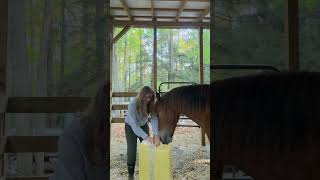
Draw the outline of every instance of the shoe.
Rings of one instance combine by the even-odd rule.
[[[128,166],[128,177],[134,177],[134,174],[135,166]]]

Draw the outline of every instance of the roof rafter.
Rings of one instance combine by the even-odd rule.
[[[184,0],[182,1],[177,13],[175,20],[176,21],[178,22],[180,16],[184,9],[187,2],[187,0]]]
[[[122,7],[127,13],[130,20],[133,21],[133,18],[130,12],[130,8],[128,6],[125,0],[120,0],[121,3],[123,7]]]
[[[210,12],[210,6],[208,7],[204,10],[203,11],[199,17],[198,21],[202,21],[205,16]]]

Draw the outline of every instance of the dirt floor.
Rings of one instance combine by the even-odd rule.
[[[206,146],[201,146],[201,133],[199,128],[195,127],[178,127],[175,132],[173,137],[172,148],[172,163],[173,179],[182,180],[195,180],[193,179],[202,180],[210,180],[210,147],[208,139],[206,139]],[[126,143],[124,131],[124,124],[112,124],[111,131],[111,152],[110,156],[111,162],[111,180],[122,180],[127,179],[126,154]],[[138,179],[138,173],[139,165],[137,156],[137,160],[135,174],[136,179]]]

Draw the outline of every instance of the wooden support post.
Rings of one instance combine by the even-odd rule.
[[[110,0],[107,0],[105,5],[107,21],[106,19],[106,56],[106,81],[109,85],[108,92],[109,90],[109,96],[107,102],[105,106],[106,109],[110,109],[107,111],[106,124],[106,131],[107,136],[106,143],[107,143],[106,148],[107,146],[106,153],[106,168],[107,168],[109,172],[108,174],[110,174],[110,150],[111,124],[111,104],[112,78],[112,74],[111,76],[112,71],[111,66],[112,68],[113,50],[113,45],[111,41],[113,37],[113,26],[111,22],[110,5]]]
[[[153,39],[154,37],[153,46],[153,87],[156,92],[157,88],[157,29],[155,25],[154,27],[154,34]],[[154,17],[153,21],[154,25],[156,23],[156,19]]]
[[[199,83],[202,84],[204,83],[204,75],[203,58],[203,29],[204,28],[200,27],[199,32],[199,58],[200,56],[199,61]],[[205,134],[202,128],[201,129],[201,142],[202,146],[205,146]]]
[[[0,136],[5,136],[5,115],[7,103],[6,86],[6,79],[7,75],[6,71],[7,53],[7,45],[8,25],[8,0],[1,0],[0,3]],[[5,171],[4,154],[0,153],[0,176],[4,176],[5,175]]]
[[[287,20],[286,24],[288,28],[288,33],[289,59],[289,70],[292,71],[298,71],[299,69],[299,15],[298,11],[299,5],[298,0],[287,0]]]

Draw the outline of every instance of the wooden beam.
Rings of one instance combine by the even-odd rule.
[[[153,75],[153,90],[156,91],[157,91],[157,28],[155,23],[156,19],[154,17],[153,21],[154,25],[153,30],[154,31],[153,36],[153,69],[152,67]]]
[[[288,20],[287,21],[288,29],[288,33],[289,57],[289,70],[292,71],[298,71],[299,69],[299,12],[298,14],[299,5],[298,0],[287,0],[287,12],[288,10],[287,16]]]
[[[7,84],[6,80],[7,74],[6,69],[7,71],[7,49],[8,27],[8,0],[1,0],[0,3],[0,136],[4,136],[5,134],[5,113],[7,105],[7,96],[6,92]],[[4,161],[5,157],[3,154],[0,154],[0,176],[4,175],[6,170]],[[3,148],[1,145],[1,152],[3,152]]]
[[[38,152],[57,152],[58,150],[57,148],[59,136],[9,136],[5,137],[1,137],[1,144],[7,143],[6,144],[4,153],[17,153]]]
[[[157,8],[153,7],[153,11],[168,12],[176,12],[180,10],[177,8]],[[193,12],[198,13],[203,12],[203,9],[186,8],[182,10],[185,12]],[[133,11],[146,11],[150,12],[150,8],[146,8],[137,7],[133,8],[129,8],[130,12]],[[110,9],[115,10],[123,10],[123,9],[122,5],[121,7],[113,7]],[[126,17],[128,17],[127,15]]]
[[[152,16],[154,17],[150,16],[132,16],[135,18],[147,18],[152,19],[153,17],[157,18],[166,19],[172,19],[176,17],[177,16],[167,15],[165,16]],[[199,18],[198,16],[190,17],[191,16],[186,17],[184,16],[180,16],[179,19],[187,19],[194,20],[198,20]],[[116,18],[127,18],[127,16],[125,15],[116,15],[112,17]],[[206,18],[202,18],[205,19],[210,20],[210,17],[204,17]]]
[[[153,8],[154,13],[155,11],[166,12],[176,12],[180,9],[176,8]],[[190,8],[186,8],[182,11],[187,12],[194,12],[198,13],[203,12],[204,9],[196,9]],[[150,12],[150,8],[142,8],[136,7],[138,8],[129,8],[130,12],[133,11],[146,11]],[[110,9],[115,10],[123,10],[123,7],[113,7]]]
[[[215,15],[214,18],[217,19],[215,18],[222,20],[230,22],[234,20],[233,19],[227,16],[219,15]],[[207,19],[205,16],[203,19]]]
[[[128,104],[113,104],[111,110],[128,110]]]
[[[138,93],[136,92],[113,92],[112,95],[112,97],[133,97],[137,96]]]
[[[203,56],[203,28],[199,28],[199,83],[202,84],[204,83],[204,73]],[[202,146],[205,146],[205,134],[203,129],[201,127],[201,142]]]
[[[181,4],[176,15],[175,21],[178,22],[180,16],[184,9],[187,2],[187,0],[183,0],[181,3]]]
[[[210,12],[210,6],[206,8],[200,15],[198,21],[202,21],[205,16]]]
[[[113,44],[117,42],[120,38],[130,30],[130,25],[126,25],[122,30],[121,33],[120,31],[118,35],[117,33],[117,36],[113,38],[112,42]]]
[[[125,0],[120,0],[121,5],[122,3],[123,8],[127,13],[130,20],[131,21],[133,21],[134,20],[132,16],[129,8]]]
[[[125,122],[125,118],[112,118],[111,123],[124,123]]]
[[[114,20],[113,23],[114,26],[119,27],[125,26],[129,24],[131,27],[144,28],[154,28],[155,25],[158,28],[174,28],[193,29],[197,29],[200,27],[202,27],[208,29],[210,25],[210,23],[208,22],[171,22],[159,21],[154,24],[152,21],[137,21],[133,22],[127,21],[122,21]]]
[[[107,42],[105,47],[106,53],[106,60],[105,58],[106,64],[106,79],[108,95],[109,96],[107,100],[105,105],[104,105],[107,112],[104,125],[105,125],[105,133],[107,137],[104,137],[104,138],[106,145],[106,149],[104,149],[105,153],[105,157],[103,157],[102,161],[107,161],[106,166],[107,174],[110,174],[110,146],[111,148],[110,144],[111,138],[110,140],[111,134],[111,99],[112,83],[112,71],[111,67],[114,67],[112,66],[113,54],[113,45],[111,41],[113,37],[113,28],[111,18],[110,0],[106,0],[106,8],[105,6],[106,11],[105,14],[107,18],[106,23],[106,42]]]
[[[9,97],[8,102],[8,104],[6,112],[11,113],[60,113],[77,112],[81,112],[85,110],[88,106],[92,98],[90,97]]]

